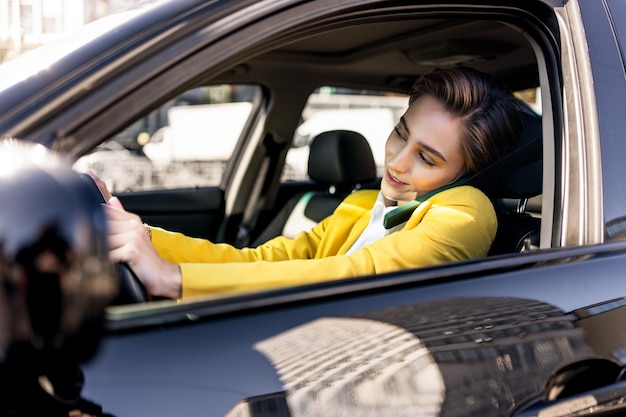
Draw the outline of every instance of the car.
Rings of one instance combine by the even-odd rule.
[[[526,103],[524,140],[514,153],[475,182],[490,196],[498,214],[499,230],[488,257],[429,267],[248,293],[111,305],[104,313],[105,330],[97,354],[80,364],[85,380],[81,395],[113,415],[262,416],[426,416],[625,416],[626,312],[626,187],[623,177],[625,114],[620,103],[626,95],[626,3],[620,0],[333,0],[163,0],[146,2],[91,24],[59,41],[0,65],[0,135],[40,144],[74,162],[108,140],[138,147],[169,122],[164,117],[172,106],[197,106],[243,101],[252,104],[238,139],[214,184],[196,183],[204,174],[196,169],[189,183],[116,193],[127,209],[140,215],[146,223],[217,241],[243,246],[262,233],[292,196],[326,187],[309,180],[281,180],[285,163],[312,93],[406,96],[416,76],[440,67],[466,65],[494,75]],[[201,139],[219,144],[218,125]]]

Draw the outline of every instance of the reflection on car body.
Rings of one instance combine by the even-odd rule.
[[[500,409],[511,410],[522,400],[537,395],[561,363],[590,357],[595,352],[587,345],[584,331],[575,325],[575,316],[548,304],[532,300],[498,297],[478,297],[474,298],[451,298],[366,313],[352,317],[338,317],[318,319],[259,342],[255,347],[266,355],[275,366],[285,387],[286,400],[293,415],[308,415],[308,410],[315,409],[317,415],[403,416],[470,415],[500,415]]]
[[[216,241],[235,243],[242,234],[254,241],[293,197],[323,188],[312,181],[281,181],[298,128],[305,119],[306,101],[325,87],[337,88],[333,94],[359,91],[366,95],[406,95],[414,76],[442,66],[468,65],[494,75],[516,92],[534,91],[541,112],[527,112],[528,144],[496,174],[486,177],[480,187],[506,189],[507,193],[491,199],[498,214],[499,234],[488,257],[445,265],[264,292],[109,307],[105,315],[106,333],[97,355],[82,367],[85,377],[83,395],[114,415],[293,415],[375,415],[385,406],[387,415],[410,414],[519,416],[620,415],[624,397],[623,369],[626,362],[626,341],[623,336],[626,256],[623,169],[626,118],[618,104],[626,94],[623,45],[626,34],[626,9],[622,0],[427,1],[338,0],[332,1],[161,0],[147,3],[87,27],[67,39],[0,65],[0,134],[42,144],[75,162],[111,139],[129,150],[140,134],[152,135],[167,123],[166,116],[171,104],[198,105],[196,92],[216,88],[226,95],[226,86],[253,85],[258,94],[242,100],[252,104],[230,155],[220,162],[219,184],[179,184],[151,175],[155,189],[134,192],[144,177],[124,174],[133,191],[116,193],[124,205],[149,224]],[[186,161],[173,171],[189,170],[204,181],[207,176]],[[195,131],[209,145],[221,138]],[[46,208],[29,206],[19,210],[25,214]],[[123,159],[136,160],[123,150]]]

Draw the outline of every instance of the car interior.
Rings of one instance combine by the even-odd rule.
[[[252,41],[230,58],[228,67],[197,72],[193,77],[168,88],[133,121],[135,126],[178,98],[198,87],[232,85],[257,85],[257,91],[250,100],[254,104],[230,157],[222,163],[223,170],[218,185],[174,187],[170,184],[159,189],[125,191],[117,193],[127,209],[140,215],[149,224],[239,246],[260,244],[270,237],[282,233],[288,218],[295,212],[309,216],[308,225],[315,224],[331,211],[345,193],[357,188],[375,188],[380,180],[373,175],[369,150],[346,148],[361,143],[356,132],[324,131],[311,142],[306,180],[284,180],[284,165],[309,96],[325,85],[377,94],[406,95],[418,74],[427,73],[438,67],[466,65],[491,74],[515,93],[525,105],[525,125],[522,142],[514,152],[472,179],[471,183],[484,190],[491,199],[498,214],[499,229],[489,255],[500,255],[553,246],[553,224],[559,220],[553,217],[554,193],[543,189],[554,190],[555,178],[553,159],[559,123],[553,114],[560,114],[554,84],[559,82],[554,59],[555,49],[545,27],[554,23],[548,18],[541,23],[527,16],[495,9],[491,14],[469,9],[459,13],[440,11],[430,12],[407,6],[388,11],[339,14],[281,32],[260,45]],[[207,48],[202,53],[208,62],[212,49]],[[205,141],[220,141],[207,132]],[[523,95],[529,92],[536,95],[531,102]]]
[[[264,230],[257,236],[251,246],[255,247],[277,236],[295,237],[299,232],[308,230],[331,214],[343,199],[352,192],[359,189],[376,188],[380,185],[376,175],[376,166],[370,145],[364,137],[357,132],[343,130],[325,131],[311,140],[307,170],[311,181],[324,185],[325,190],[311,191],[296,195],[286,202]]]

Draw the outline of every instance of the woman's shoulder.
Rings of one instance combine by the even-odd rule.
[[[365,208],[372,208],[377,198],[380,191],[375,189],[367,189],[365,190],[359,190],[354,192],[350,194],[343,200],[342,204],[347,204],[356,205]]]
[[[452,206],[462,206],[472,210],[483,211],[493,211],[493,206],[491,201],[487,195],[484,192],[477,188],[469,185],[462,185],[448,189],[437,194],[430,199],[433,205],[441,207]]]

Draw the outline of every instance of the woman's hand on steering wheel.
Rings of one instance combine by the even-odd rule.
[[[150,301],[147,292],[143,284],[135,274],[128,264],[124,263],[114,263],[113,268],[119,280],[118,291],[117,297],[113,301],[112,305],[118,305],[140,303]],[[87,184],[92,190],[100,203],[107,204],[111,197],[106,185],[93,171],[88,171],[80,174]]]
[[[86,181],[100,196],[107,216],[109,251],[109,257],[115,268],[120,278],[120,290],[116,304],[138,303],[148,301],[148,294],[170,298],[179,298],[181,291],[181,274],[180,267],[161,258],[152,244],[150,237],[140,217],[125,210],[118,198],[112,197],[105,183],[92,170],[82,174]]]
[[[140,217],[132,213],[125,211],[121,203],[117,197],[111,197],[105,209],[108,223],[109,259],[115,263],[126,263],[142,282],[149,294],[170,298],[179,298],[181,294],[181,272],[179,266],[161,258],[152,243],[144,225]]]

